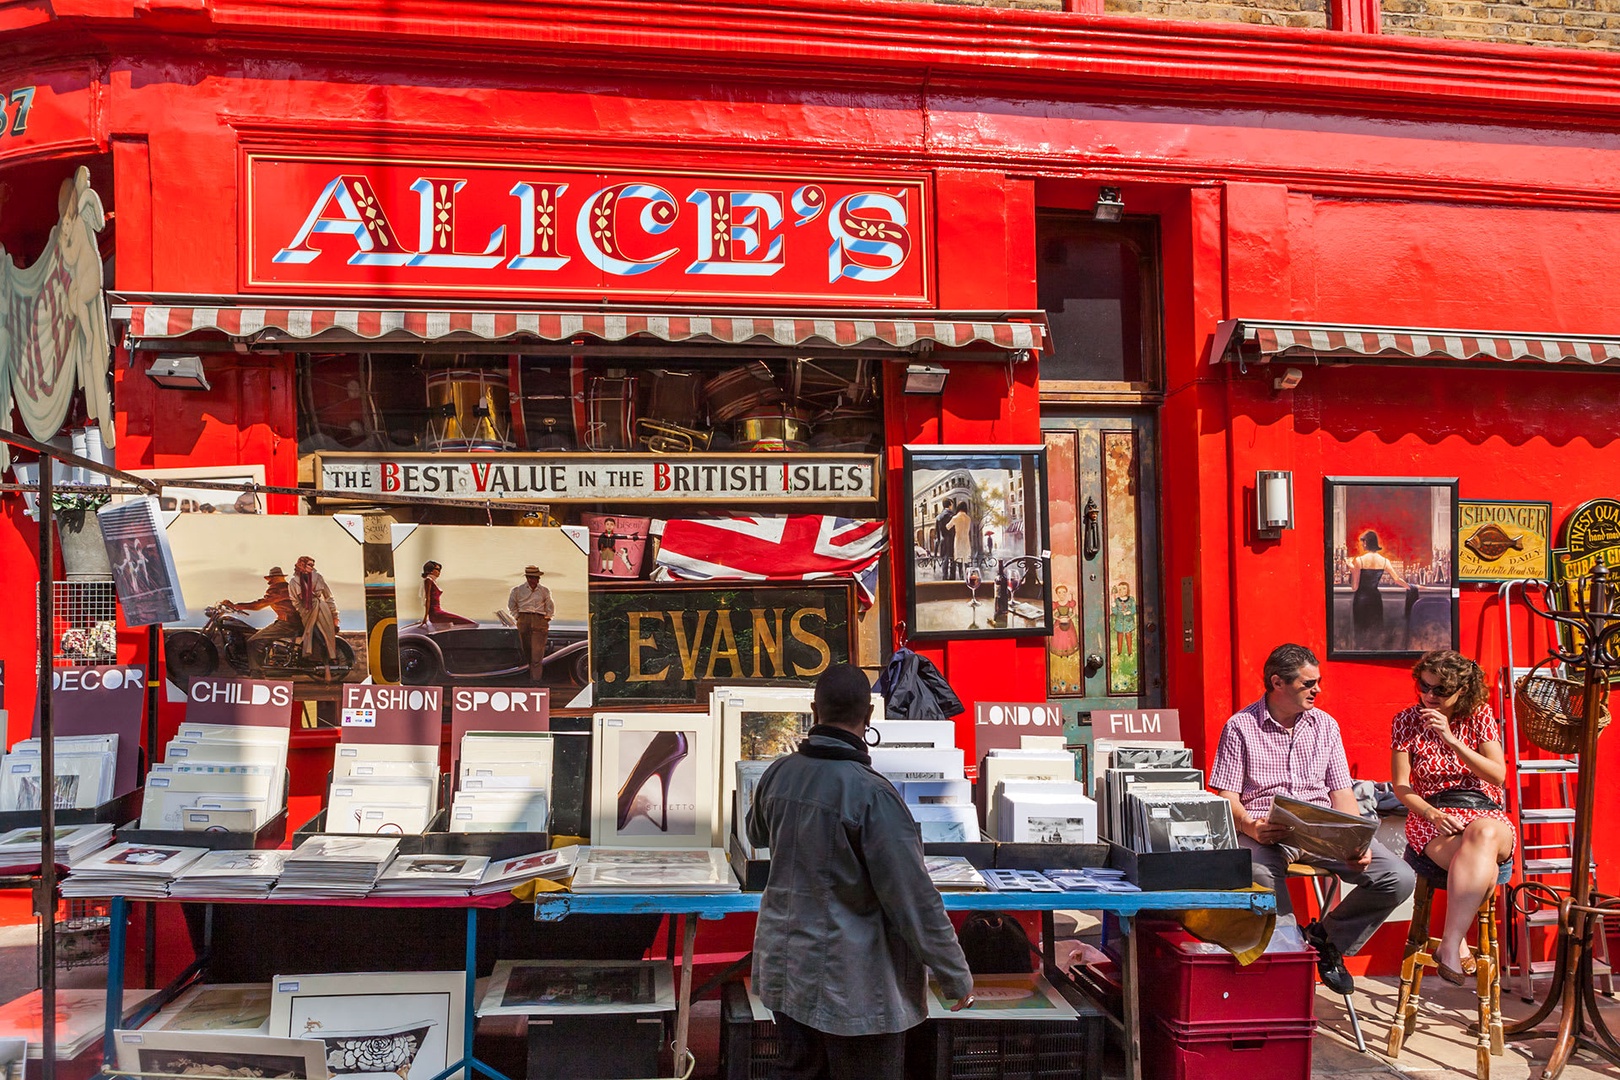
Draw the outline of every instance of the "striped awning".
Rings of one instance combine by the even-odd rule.
[[[667,314],[550,311],[352,307],[277,307],[136,302],[114,299],[110,318],[126,323],[130,347],[165,346],[189,337],[217,334],[234,341],[264,344],[306,342],[334,345],[350,342],[512,341],[526,339],[553,342],[593,339],[604,344],[651,340],[679,343],[916,349],[931,345],[955,348],[978,344],[1004,350],[1045,349],[1048,333],[1044,312],[987,313],[839,313],[781,316],[741,313]]]
[[[1212,354],[1214,363],[1256,364],[1273,360],[1288,361],[1400,363],[1576,363],[1620,366],[1620,337],[1508,333],[1487,331],[1409,328],[1264,321],[1237,319],[1218,323]]]

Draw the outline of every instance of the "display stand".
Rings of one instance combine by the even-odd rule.
[[[1603,919],[1620,917],[1620,898],[1597,893],[1591,872],[1595,805],[1599,719],[1610,681],[1620,675],[1620,612],[1611,610],[1611,587],[1606,566],[1600,561],[1589,575],[1574,584],[1574,609],[1564,610],[1548,607],[1537,607],[1526,593],[1524,598],[1533,613],[1570,631],[1571,649],[1552,648],[1550,656],[1583,672],[1584,678],[1574,830],[1571,851],[1571,884],[1567,898],[1546,884],[1529,883],[1518,886],[1519,891],[1558,906],[1560,916],[1556,963],[1547,997],[1531,1016],[1504,1029],[1507,1036],[1530,1035],[1557,1007],[1561,1012],[1554,1049],[1542,1073],[1543,1080],[1555,1080],[1577,1048],[1591,1051],[1620,1067],[1620,1041],[1609,1031],[1598,1008],[1593,967],[1593,933],[1602,933]]]
[[[1135,917],[1143,912],[1207,909],[1236,909],[1262,913],[1275,911],[1275,895],[1265,891],[1179,891],[1101,894],[1095,893],[1035,893],[957,892],[942,894],[946,911],[1033,911],[1043,913],[1043,962],[1050,977],[1056,968],[1052,912],[1060,909],[1110,912],[1118,916],[1124,937],[1120,953],[1122,1003],[1118,1016],[1109,1011],[1106,1002],[1098,1002],[1110,1022],[1120,1031],[1125,1051],[1125,1080],[1141,1080],[1140,1040],[1141,1026],[1136,984],[1138,963]],[[762,893],[683,895],[652,894],[586,895],[560,893],[542,895],[535,900],[535,919],[554,922],[573,914],[662,914],[681,921],[681,973],[678,986],[674,1057],[677,1073],[690,1055],[687,1045],[692,991],[691,976],[698,919],[720,919],[736,913],[758,913]]]
[[[510,893],[489,897],[393,897],[346,899],[250,900],[246,899],[202,900],[195,899],[146,901],[150,903],[198,903],[208,906],[210,924],[214,904],[276,905],[458,909],[466,910],[465,963],[466,997],[461,1057],[447,1065],[433,1080],[447,1080],[464,1070],[482,1074],[490,1080],[511,1080],[475,1056],[473,1046],[476,1026],[477,930],[479,910],[503,908],[513,901]],[[129,900],[114,896],[111,900],[111,932],[108,963],[106,1020],[103,1038],[103,1077],[132,1077],[138,1080],[144,1075],[116,1069],[112,1032],[122,1024],[121,1007],[125,975],[125,950]],[[202,954],[159,994],[142,1004],[129,1019],[130,1025],[140,1025],[199,975],[207,963],[208,934]]]

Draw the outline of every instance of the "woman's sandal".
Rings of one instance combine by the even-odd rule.
[[[1469,979],[1477,975],[1478,967],[1477,959],[1470,955],[1460,959],[1461,969],[1455,969],[1436,959],[1437,972],[1442,979],[1449,983],[1460,986],[1467,986]]]

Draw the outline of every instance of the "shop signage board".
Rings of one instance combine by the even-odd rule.
[[[90,64],[56,71],[33,71],[26,82],[0,80],[0,157],[58,149],[93,147],[96,139],[91,86],[97,77]]]
[[[873,455],[792,453],[658,454],[585,455],[562,453],[500,453],[368,455],[343,453],[317,456],[318,485],[329,492],[482,501],[599,502],[763,503],[774,502],[872,502],[878,497],[878,459]]]
[[[139,786],[138,763],[141,741],[141,724],[145,711],[146,671],[141,666],[96,665],[59,668],[51,670],[52,727],[56,737],[115,733],[119,736],[113,796],[118,796]],[[30,735],[37,738],[40,733],[40,717],[37,701]]]
[[[1463,582],[1497,582],[1523,579],[1546,580],[1550,575],[1551,525],[1551,504],[1546,502],[1486,500],[1459,500],[1457,548],[1458,558],[1458,581]]]
[[[1552,551],[1554,604],[1570,610],[1580,603],[1574,593],[1574,587],[1600,564],[1605,565],[1612,573],[1620,568],[1620,499],[1596,498],[1580,505],[1564,520],[1559,532],[1560,545]],[[1582,636],[1567,625],[1559,625],[1560,640],[1566,651],[1579,652],[1583,646]],[[1610,590],[1611,607],[1616,603],[1616,593]]]
[[[707,585],[597,584],[589,598],[593,696],[596,706],[643,704],[699,704],[699,683],[763,680],[809,684],[831,664],[849,662],[854,653],[856,605],[852,583],[792,583]]]
[[[992,749],[1019,749],[1024,735],[1060,737],[1064,735],[1064,724],[1061,705],[1052,703],[978,702],[975,707],[975,757],[980,760]]]
[[[410,745],[436,745],[440,742],[443,714],[444,688],[437,686],[397,686],[366,684],[343,686],[340,717],[344,742]]]
[[[186,722],[238,726],[262,726],[282,728],[287,726],[294,701],[293,684],[290,680],[272,680],[199,677],[192,680],[186,688]]]
[[[1129,710],[1096,709],[1091,712],[1090,719],[1095,739],[1129,740],[1133,742],[1174,742],[1180,740],[1181,735],[1178,709]]]
[[[544,296],[600,303],[604,296],[657,302],[715,302],[857,307],[927,306],[930,302],[931,186],[923,174],[852,176],[606,170],[544,160],[507,164],[462,161],[342,158],[248,153],[245,166],[249,194],[242,223],[247,291],[347,291],[373,296],[471,290],[480,295]]]

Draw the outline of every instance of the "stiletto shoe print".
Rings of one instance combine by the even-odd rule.
[[[675,768],[689,753],[689,745],[685,733],[677,731],[661,731],[655,735],[639,758],[618,795],[618,830],[623,831],[629,822],[636,798],[648,781],[655,775],[660,779],[662,790],[662,821],[659,826],[660,832],[667,832],[670,781]]]

